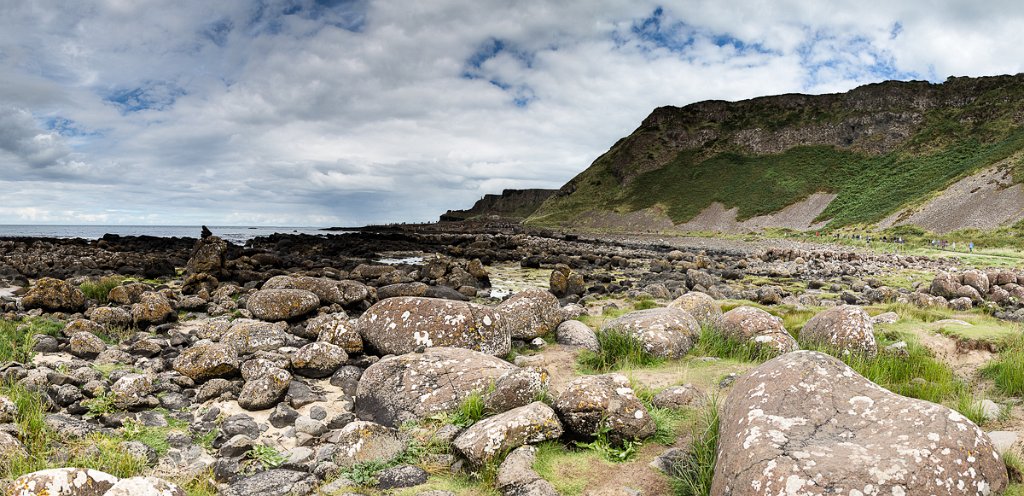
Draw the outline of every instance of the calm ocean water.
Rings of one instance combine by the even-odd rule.
[[[13,237],[17,236],[40,237],[97,239],[108,233],[127,236],[184,237],[199,238],[202,226],[162,226],[82,225],[0,225],[0,237]],[[250,239],[277,233],[294,234],[332,235],[343,233],[322,231],[315,227],[273,227],[261,226],[257,227],[239,226],[208,226],[215,235],[235,244],[241,244]]]

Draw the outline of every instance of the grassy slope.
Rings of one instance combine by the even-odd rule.
[[[614,176],[611,163],[615,148],[574,179],[576,190],[570,195],[551,198],[527,221],[537,225],[571,225],[580,215],[595,211],[628,212],[658,206],[676,223],[688,221],[714,201],[739,209],[739,220],[775,212],[818,191],[834,192],[838,195],[819,220],[832,219],[832,227],[876,222],[904,206],[920,201],[970,173],[999,162],[1024,149],[1024,128],[1015,127],[1012,120],[1016,100],[1024,90],[1014,85],[987,90],[971,104],[961,109],[942,109],[930,111],[914,135],[895,151],[877,157],[827,146],[794,147],[780,154],[756,156],[718,145],[706,150],[682,150],[658,169],[644,173],[624,187]],[[798,115],[760,116],[750,122],[731,120],[720,125],[723,131],[754,126],[774,128],[835,120],[843,111],[834,108],[831,115]],[[1016,164],[1015,175],[1024,180],[1024,164]],[[667,132],[646,128],[633,135]]]

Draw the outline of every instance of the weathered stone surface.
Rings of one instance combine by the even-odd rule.
[[[652,435],[656,429],[655,423],[645,407],[636,396],[627,378],[619,373],[594,376],[583,376],[575,379],[568,384],[556,402],[556,407],[567,428],[574,433],[584,436],[595,436],[602,427],[607,427],[609,440],[616,443],[629,439],[641,439]]]
[[[139,302],[142,294],[152,289],[149,286],[143,283],[134,282],[117,286],[111,289],[108,295],[108,301],[122,305],[129,305]]]
[[[509,352],[511,345],[511,337],[503,314],[490,307],[464,302],[426,298],[406,297],[396,297],[383,300],[370,307],[358,320],[358,330],[364,342],[370,345],[382,354],[406,354],[420,347],[456,347],[470,349],[497,356],[503,356]]]
[[[10,459],[17,456],[24,457],[29,455],[17,438],[5,431],[0,431],[0,459]]]
[[[671,386],[661,391],[652,398],[652,404],[659,408],[668,408],[677,409],[692,406],[705,400],[705,393],[691,383],[679,386]]]
[[[219,377],[229,377],[237,373],[239,364],[237,352],[229,345],[211,343],[194,346],[185,350],[173,361],[173,369],[197,382]]]
[[[797,341],[785,330],[781,319],[763,310],[754,307],[740,306],[727,312],[722,316],[719,328],[723,335],[731,339],[752,344],[760,351],[772,354],[784,354],[799,348]]]
[[[499,467],[496,484],[503,496],[558,496],[559,494],[552,484],[544,479],[532,469],[536,456],[536,448],[528,445],[519,447],[510,453]]]
[[[142,327],[152,324],[159,324],[176,318],[176,314],[169,300],[162,294],[155,292],[145,292],[139,297],[139,302],[132,305],[131,313],[132,319],[136,326]]]
[[[694,291],[683,295],[670,302],[668,308],[678,308],[688,312],[692,316],[702,325],[710,325],[715,326],[719,324],[723,314],[721,307],[711,296],[701,292]]]
[[[593,330],[588,326],[582,322],[575,320],[566,320],[560,324],[556,329],[556,342],[562,345],[569,346],[575,346],[594,351],[599,351],[600,347],[597,337]]]
[[[465,348],[427,348],[423,353],[413,353],[385,358],[367,368],[360,379],[356,392],[355,412],[360,419],[369,420],[388,426],[396,426],[406,421],[417,421],[438,413],[455,411],[465,398],[474,392],[484,393],[500,377],[518,368],[501,359]]]
[[[234,483],[224,492],[224,496],[305,496],[313,492],[318,482],[315,476],[305,472],[282,469],[272,469],[240,480]]]
[[[86,298],[79,288],[64,280],[47,277],[43,277],[36,281],[21,300],[25,309],[39,308],[45,311],[56,312],[60,311],[69,312],[75,312],[84,310],[86,305]]]
[[[291,364],[296,374],[313,378],[329,377],[349,359],[344,349],[331,343],[323,342],[315,342],[301,347],[292,355]]]
[[[528,340],[551,333],[564,319],[558,300],[551,292],[538,289],[531,289],[517,293],[498,305],[497,310],[503,313],[513,339]]]
[[[16,403],[6,396],[0,396],[0,423],[13,423],[18,413],[18,409]]]
[[[11,494],[17,496],[101,496],[118,482],[118,477],[97,470],[80,468],[58,468],[39,471],[20,476],[13,484]]]
[[[289,372],[281,369],[273,368],[247,381],[239,394],[238,403],[243,409],[254,411],[272,408],[283,398],[288,390],[292,377]]]
[[[185,268],[187,274],[207,273],[216,276],[222,275],[224,267],[225,259],[228,248],[228,243],[219,237],[211,235],[198,240],[195,245]]]
[[[262,287],[263,290],[272,289],[299,289],[309,291],[315,294],[323,305],[332,303],[341,304],[348,304],[343,289],[338,285],[338,281],[325,278],[317,278],[304,276],[288,275],[275,276],[266,281]]]
[[[400,465],[382,470],[377,476],[378,483],[376,487],[379,489],[389,489],[411,487],[426,483],[429,476],[429,473],[419,467],[412,465]]]
[[[338,445],[338,451],[335,455],[334,461],[338,466],[347,467],[361,463],[373,461],[386,461],[394,458],[405,450],[408,444],[398,431],[376,423],[363,421],[353,421],[331,435],[330,441]]]
[[[78,332],[70,337],[70,353],[76,357],[85,358],[94,358],[106,349],[106,344],[96,335],[89,332]]]
[[[356,323],[343,313],[333,313],[318,316],[309,320],[306,325],[307,333],[314,335],[318,341],[331,343],[340,347],[348,353],[363,353],[363,342],[358,330]]]
[[[541,402],[534,402],[527,405],[481,420],[470,427],[455,439],[454,446],[473,464],[479,466],[510,450],[523,445],[560,437],[563,431],[562,426],[554,409]]]
[[[230,346],[239,354],[248,354],[260,351],[275,351],[286,344],[288,337],[286,330],[287,326],[284,322],[271,323],[249,319],[238,319],[233,321],[230,328],[220,338],[221,343]]]
[[[263,289],[252,294],[247,298],[246,307],[257,319],[268,321],[279,321],[293,319],[307,314],[317,309],[320,305],[320,299],[311,291],[300,289]]]
[[[929,292],[933,295],[949,299],[956,297],[956,292],[960,285],[959,280],[951,274],[944,272],[939,272],[931,283]]]
[[[377,288],[377,292],[378,298],[382,300],[388,298],[405,296],[414,297],[421,297],[426,296],[430,286],[421,282],[413,282],[409,283],[401,283],[391,284]]]
[[[801,339],[808,343],[813,343],[853,353],[863,353],[869,356],[877,355],[877,346],[874,335],[872,319],[862,308],[850,305],[842,305],[825,310],[811,318],[800,331]]]
[[[987,294],[990,288],[990,282],[989,278],[985,272],[974,269],[964,271],[963,276],[963,284],[972,287],[980,294]]]
[[[623,332],[634,336],[642,342],[646,351],[655,356],[669,358],[679,358],[685,355],[696,343],[700,335],[700,325],[690,314],[683,310],[675,308],[657,308],[633,312],[622,316],[607,323],[602,327],[602,332],[613,331]]]
[[[126,310],[119,307],[95,307],[88,314],[92,321],[102,326],[113,327],[126,327],[132,323],[131,314]]]
[[[147,396],[153,393],[153,383],[148,375],[131,373],[123,376],[112,385],[110,391],[113,395],[115,404],[119,409],[127,409],[146,404],[145,400]]]
[[[835,358],[818,352],[798,351],[771,360],[737,380],[721,411],[719,453],[710,494],[725,495],[805,494],[810,495],[843,494],[911,495],[926,494],[963,495],[999,494],[1008,485],[1006,467],[986,435],[968,419],[944,406],[896,395],[872,383]]]
[[[547,373],[533,368],[517,368],[498,378],[494,383],[493,389],[488,392],[484,399],[486,409],[491,412],[499,413],[529,404],[543,391],[548,388],[549,380]]]
[[[103,495],[106,496],[186,496],[187,494],[183,489],[174,484],[155,477],[131,477],[133,478],[121,479]]]

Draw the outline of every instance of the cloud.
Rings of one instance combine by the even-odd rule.
[[[941,81],[950,75],[982,75],[1020,72],[1024,63],[1016,54],[1024,39],[1024,8],[1013,2],[938,1],[926,8],[894,2],[780,0],[727,2],[704,0],[666,2],[597,0],[582,2],[436,0],[412,4],[396,0],[137,1],[91,0],[73,3],[40,0],[36,2],[0,2],[0,186],[10,191],[0,218],[29,222],[350,224],[431,220],[448,208],[466,208],[484,194],[511,187],[557,187],[579,172],[660,105],[681,105],[705,99],[733,100],[787,92],[834,92],[889,78]]]

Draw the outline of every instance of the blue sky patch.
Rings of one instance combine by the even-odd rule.
[[[105,100],[117,106],[125,114],[149,110],[161,111],[170,108],[178,98],[187,94],[185,90],[172,83],[166,82],[147,82],[141,86],[133,88],[118,89],[108,95]]]

